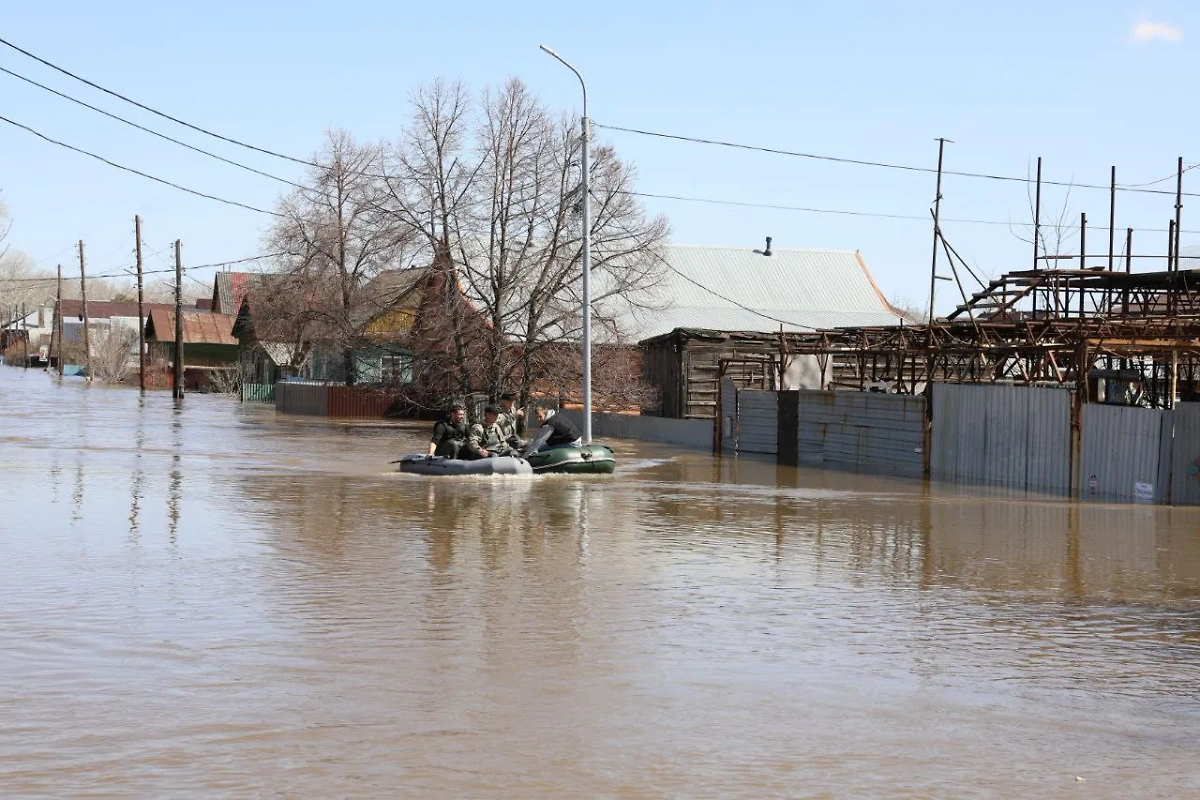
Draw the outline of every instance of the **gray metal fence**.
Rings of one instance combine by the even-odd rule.
[[[924,429],[925,399],[921,397],[857,392],[800,391],[781,395],[783,402],[795,401],[796,447],[795,464],[831,464],[856,467],[914,477],[922,477],[924,469]],[[787,418],[790,425],[790,416],[781,409],[781,419]],[[786,440],[781,431],[781,442]]]
[[[282,413],[317,416],[328,416],[328,386],[322,382],[301,382],[285,381],[276,384],[275,397],[275,410]]]
[[[1167,499],[1170,471],[1172,412],[1167,410],[1088,404],[1083,407],[1082,425],[1080,493],[1082,497],[1163,502]]]
[[[1172,504],[1200,505],[1200,403],[1181,403],[1173,410],[1173,443],[1170,460],[1171,468],[1171,500]]]
[[[936,384],[933,388],[933,415],[931,470],[933,477],[945,481],[1007,486],[1038,491],[1070,491],[1070,456],[1071,394],[1066,389],[986,385]]]
[[[776,454],[778,450],[778,392],[770,390],[746,389],[736,389],[737,422],[736,441],[737,453]]]
[[[593,412],[593,434],[595,438],[607,437],[659,442],[684,447],[711,451],[713,444],[713,421],[700,419],[680,419],[601,412]],[[582,428],[582,412],[575,409],[559,411]]]

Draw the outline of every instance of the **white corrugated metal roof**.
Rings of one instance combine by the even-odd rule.
[[[662,283],[655,289],[648,309],[623,311],[618,314],[626,340],[639,341],[682,328],[778,332],[781,322],[785,330],[899,324],[899,317],[891,311],[856,251],[772,248],[771,257],[749,248],[671,245],[662,250],[667,266]]]

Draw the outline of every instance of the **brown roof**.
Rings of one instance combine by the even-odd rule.
[[[238,340],[232,335],[233,317],[227,315],[195,310],[183,310],[183,344],[197,344],[238,345]],[[156,308],[151,312],[147,326],[147,339],[151,341],[164,342],[175,342],[175,315],[174,308],[165,308]]]
[[[88,316],[90,321],[106,319],[113,317],[131,317],[136,318],[138,314],[138,306],[137,302],[115,301],[88,301]],[[61,311],[63,319],[80,319],[82,315],[82,301],[77,299],[63,299],[61,303]],[[145,303],[142,307],[147,318],[153,309],[162,309],[173,310],[173,304]]]

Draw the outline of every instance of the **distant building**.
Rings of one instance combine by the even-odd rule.
[[[773,248],[763,249],[674,245],[664,247],[665,277],[642,308],[627,312],[621,324],[631,339],[639,341],[643,351],[643,377],[659,391],[659,414],[666,417],[711,419],[715,416],[722,365],[735,366],[733,375],[740,381],[784,388],[826,388],[829,367],[811,356],[796,358],[786,356],[786,335],[825,329],[899,324],[904,316],[885,299],[858,251]]]

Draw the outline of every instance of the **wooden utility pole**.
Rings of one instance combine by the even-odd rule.
[[[28,318],[26,303],[22,302],[21,309],[21,325],[23,329],[22,339],[23,343],[23,369],[27,369],[29,364],[28,351],[28,341],[29,337],[27,317]]]
[[[177,400],[183,399],[184,356],[183,335],[182,298],[182,277],[181,244],[180,240],[175,241],[175,263],[176,267],[175,282],[175,320],[173,382],[173,397]]]
[[[81,277],[81,297],[83,321],[83,339],[85,354],[86,381],[90,382],[92,378],[92,373],[90,343],[90,323],[87,302],[84,247],[84,243],[81,239],[78,243],[78,249]]]
[[[55,332],[57,334],[58,348],[58,358],[57,371],[60,378],[63,374],[64,366],[63,349],[64,351],[63,332],[62,307],[62,268],[60,263],[57,267],[57,294],[56,309]]]
[[[137,278],[138,306],[138,315],[139,321],[138,336],[139,358],[139,390],[144,393],[146,388],[146,357],[144,335],[145,326],[144,307],[143,276],[142,241],[141,233],[140,216],[135,215],[135,243]]]

